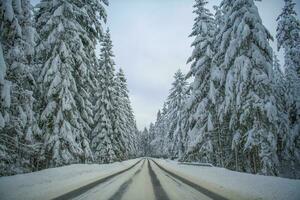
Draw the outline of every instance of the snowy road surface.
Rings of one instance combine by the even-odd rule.
[[[206,195],[202,193],[201,189],[198,188],[193,185],[189,185],[183,182],[162,169],[158,164],[151,160],[147,159],[143,159],[143,160],[130,169],[111,178],[86,191],[84,189],[80,195],[77,191],[68,193],[57,198],[57,200],[68,199],[73,199],[80,200],[84,199],[115,200],[166,200],[170,199],[179,200],[196,200],[201,199],[205,200],[210,199],[223,200],[224,198],[211,192],[205,191]]]
[[[58,199],[56,200],[64,199],[121,200],[197,200],[215,199],[217,200],[230,199],[300,199],[300,181],[275,177],[269,177],[235,172],[221,168],[215,167],[207,167],[182,165],[174,161],[159,159],[143,158],[109,164],[101,165],[72,165],[63,167],[44,170],[32,173],[0,178],[0,199]]]

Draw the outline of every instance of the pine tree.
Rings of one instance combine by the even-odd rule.
[[[113,127],[114,133],[117,139],[117,143],[113,145],[115,149],[124,155],[120,156],[122,160],[128,159],[129,149],[128,147],[129,143],[129,137],[127,133],[126,121],[126,117],[125,113],[126,111],[125,106],[123,101],[124,99],[121,86],[121,81],[120,81],[118,76],[115,76],[113,82],[115,94],[114,92],[113,97],[113,104],[114,110]]]
[[[135,156],[136,152],[136,133],[137,131],[136,124],[134,116],[129,97],[129,91],[127,87],[127,81],[124,73],[122,69],[120,67],[120,69],[116,75],[117,79],[117,83],[119,84],[120,94],[120,99],[121,101],[117,104],[123,109],[121,109],[124,116],[123,117],[124,129],[125,141],[128,154],[131,157]]]
[[[189,120],[189,127],[187,127],[188,135],[190,141],[188,149],[182,160],[192,161],[213,162],[213,158],[214,154],[212,136],[213,126],[213,105],[215,102],[215,87],[211,77],[214,75],[212,66],[211,66],[213,54],[213,46],[216,27],[213,16],[208,9],[204,8],[208,1],[202,0],[197,0],[195,6],[194,6],[196,10],[193,12],[197,14],[191,36],[196,36],[195,40],[192,45],[194,48],[192,56],[189,58],[188,62],[192,62],[191,68],[187,76],[188,77],[194,76],[194,80],[191,86],[191,94],[188,106]]]
[[[120,128],[120,119],[117,112],[116,105],[120,102],[116,102],[116,94],[117,96],[115,77],[114,70],[115,72],[115,64],[112,58],[114,57],[112,50],[112,42],[110,38],[110,34],[108,30],[104,36],[102,43],[100,58],[100,63],[97,70],[97,77],[98,83],[96,95],[97,102],[96,102],[95,127],[92,133],[92,147],[96,161],[100,163],[108,163],[125,159],[123,149],[124,144],[122,140],[122,134]]]
[[[169,125],[170,122],[168,116],[168,107],[167,102],[165,102],[161,111],[160,110],[158,111],[156,121],[154,125],[154,139],[150,141],[151,156],[152,155],[158,157],[167,157],[168,155],[168,142],[171,142],[166,140],[167,134],[169,131],[170,126]]]
[[[26,151],[16,144],[20,143],[32,145],[36,143],[36,139],[38,138],[40,133],[39,128],[37,125],[36,115],[34,111],[33,104],[35,100],[33,96],[33,91],[35,88],[34,69],[32,63],[32,59],[34,55],[34,30],[32,26],[31,4],[29,0],[21,0],[19,1],[8,1],[2,2],[0,15],[1,23],[1,41],[3,49],[3,54],[7,68],[5,73],[7,81],[0,90],[5,100],[5,121],[8,122],[3,128],[2,132],[11,138],[9,143],[15,143],[16,145],[10,146],[11,156],[14,160],[11,164],[7,163],[6,164],[14,166],[8,166],[8,173],[27,172],[31,171],[34,166],[31,159],[35,150],[32,152]],[[10,89],[11,101],[9,101],[8,92]]]
[[[9,121],[8,111],[7,110],[10,106],[10,83],[7,79],[6,81],[6,71],[7,69],[3,54],[2,45],[0,42],[0,77],[1,95],[1,103],[0,122],[0,127],[1,129],[4,128]]]
[[[9,111],[11,98],[10,97],[10,87],[11,83],[7,80],[6,79],[6,72],[7,68],[4,59],[2,48],[2,42],[0,42],[0,90],[1,94],[0,103],[0,129],[1,133],[3,133],[5,128],[9,122]],[[6,175],[11,173],[9,163],[13,163],[14,161],[12,156],[11,155],[11,151],[10,153],[6,144],[4,144],[0,143],[0,161],[1,159],[0,166],[0,171],[1,171],[0,175]],[[2,17],[2,12],[1,15]]]
[[[179,148],[178,148],[181,142],[182,137],[179,129],[181,128],[180,125],[180,120],[181,116],[180,115],[183,108],[183,105],[186,98],[187,86],[187,82],[183,73],[179,70],[175,73],[174,77],[174,81],[167,100],[168,108],[167,119],[168,127],[169,125],[168,131],[165,136],[165,148],[167,148],[167,155],[172,158],[178,157],[179,153]]]
[[[285,4],[283,9],[277,20],[278,22],[277,33],[278,49],[284,49],[284,64],[286,84],[287,91],[287,95],[286,99],[289,122],[289,132],[286,146],[287,156],[294,162],[300,162],[300,150],[298,146],[300,139],[300,73],[300,21],[296,17],[295,7],[295,3],[291,0],[284,0]]]
[[[92,74],[96,61],[94,53],[96,40],[100,38],[101,34],[101,22],[106,16],[105,11],[102,5],[102,1],[94,0],[90,0],[88,4],[84,1],[58,0],[59,1],[43,0],[37,5],[38,9],[35,17],[37,30],[40,36],[37,46],[38,55],[37,60],[42,67],[38,81],[39,81],[41,97],[40,105],[41,115],[40,122],[44,135],[44,149],[46,157],[46,166],[58,166],[71,163],[86,162],[92,160],[92,155],[87,137],[87,133],[90,129],[89,125],[92,115],[89,102],[91,90]]]
[[[156,156],[156,157],[161,155],[163,151],[163,139],[164,141],[163,132],[165,131],[163,127],[162,128],[163,119],[162,112],[159,110],[157,113],[157,115],[156,120],[154,126],[153,133],[150,132],[149,135],[149,142],[150,148],[149,146],[150,152],[148,155],[152,156]],[[150,140],[151,137],[153,137],[153,140]]]
[[[288,126],[288,118],[286,101],[286,80],[280,66],[279,60],[275,52],[273,52],[273,75],[272,79],[273,85],[273,93],[276,99],[276,104],[279,115],[277,123],[279,128],[278,133],[278,142],[277,146],[278,150],[278,154],[281,160],[283,159],[287,159],[289,156],[286,151],[286,144],[288,136],[289,129]]]
[[[138,143],[138,156],[151,156],[150,144],[151,140],[150,142],[149,132],[147,128],[145,126],[144,130],[139,132],[138,137],[139,142]]]
[[[269,44],[268,40],[273,39],[262,23],[253,0],[238,0],[234,1],[230,0],[223,0],[221,4],[224,13],[224,25],[218,36],[217,41],[222,41],[214,59],[220,63],[222,75],[220,79],[221,85],[218,90],[223,97],[218,110],[219,121],[218,128],[227,131],[227,138],[232,138],[232,151],[228,151],[228,141],[224,142],[226,150],[225,158],[231,162],[224,163],[224,166],[235,169],[254,173],[260,173],[272,175],[277,174],[277,166],[278,162],[276,153],[277,149],[277,127],[276,122],[278,115],[276,105],[276,100],[272,94],[272,85],[271,81],[272,69],[272,50]]]

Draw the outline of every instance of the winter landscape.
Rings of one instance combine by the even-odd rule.
[[[300,200],[300,2],[296,0],[156,0],[0,0],[0,200],[54,199],[147,200],[196,200],[213,199],[217,200],[234,199]]]

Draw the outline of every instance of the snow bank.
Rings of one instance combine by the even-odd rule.
[[[125,169],[136,163],[139,159],[128,160],[128,161],[112,163],[113,164],[104,164],[100,165],[96,164],[75,164],[67,166],[55,168],[48,169],[36,172],[25,174],[21,174],[13,176],[5,177],[0,177],[0,194],[1,200],[9,199],[10,200],[21,199],[23,200],[28,199],[32,200],[37,199],[37,200],[44,199],[51,199],[73,190],[90,183],[101,178],[112,174]]]
[[[237,172],[229,170],[223,168],[198,166],[184,165],[180,164],[175,161],[155,159],[156,162],[166,169],[175,173],[180,176],[187,178],[191,181],[200,185],[229,199],[235,199],[239,200],[246,199],[253,199],[276,200],[300,200],[300,180],[296,180],[284,178],[249,174]]]

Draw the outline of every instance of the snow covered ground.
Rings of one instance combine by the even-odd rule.
[[[166,169],[180,176],[184,177],[197,184],[219,194],[230,199],[253,199],[276,200],[300,200],[300,180],[296,180],[284,178],[267,176],[255,175],[244,173],[237,172],[229,170],[223,168],[199,166],[185,165],[180,164],[175,161],[165,160],[159,159],[155,159],[156,162]]]
[[[76,195],[76,199],[85,199],[114,200],[118,199],[127,200],[157,200],[161,199],[165,200],[214,199],[212,193],[222,197],[217,199],[233,199],[240,200],[249,199],[284,200],[296,200],[300,199],[300,180],[295,180],[283,178],[247,174],[231,171],[223,168],[203,166],[184,165],[174,161],[159,159],[154,159],[159,166],[149,159],[134,165],[140,159],[134,159],[126,161],[100,165],[94,164],[79,164],[56,168],[48,169],[37,172],[0,178],[0,199],[6,200],[27,199],[51,199],[62,195],[105,177],[133,166],[130,170],[113,177],[98,185],[82,193]],[[178,179],[178,176],[207,190],[212,194],[206,194],[190,184]],[[163,170],[164,169],[171,172],[171,174]]]
[[[6,177],[0,177],[0,200],[31,199],[31,200],[50,199],[56,197],[90,183],[96,180],[107,176],[117,172],[125,169],[131,166],[140,159],[131,160],[109,164],[97,165],[99,164],[77,164],[61,167],[48,169],[32,173],[15,175]]]

